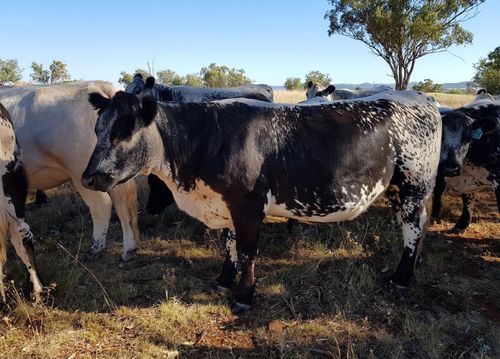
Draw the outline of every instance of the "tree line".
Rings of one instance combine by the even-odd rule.
[[[43,84],[70,81],[71,78],[67,66],[63,61],[57,60],[53,60],[48,69],[44,68],[43,64],[33,61],[31,65],[32,72],[31,72],[30,77],[33,82]],[[5,59],[7,60],[0,59],[0,84],[9,83],[7,82],[16,83],[21,81],[23,69],[20,67],[17,59]]]
[[[141,74],[144,78],[155,75],[157,83],[168,86],[175,85],[182,85],[196,87],[234,87],[248,84],[253,82],[245,73],[243,69],[230,68],[224,65],[218,65],[212,62],[209,66],[201,68],[200,72],[183,75],[181,75],[170,69],[161,70],[156,72],[150,68],[149,70],[139,68],[135,70],[134,74]],[[126,71],[121,71],[118,82],[124,85],[131,83],[134,75]]]

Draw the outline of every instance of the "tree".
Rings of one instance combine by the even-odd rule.
[[[473,79],[478,85],[486,89],[488,93],[496,95],[496,94],[500,94],[500,46],[491,51],[486,58],[481,58],[477,64],[475,64],[476,73]]]
[[[164,85],[182,85],[184,84],[184,80],[182,76],[178,75],[176,72],[169,69],[165,69],[167,70],[162,70],[157,72],[156,74],[156,78],[158,83]]]
[[[120,77],[118,81],[118,83],[120,83],[125,86],[129,85],[133,80],[133,75],[125,71],[121,71],[120,73]]]
[[[184,85],[188,86],[197,87],[203,87],[203,82],[199,75],[195,74],[187,74],[184,78]]]
[[[434,84],[432,80],[428,79],[424,79],[424,81],[419,82],[412,87],[413,90],[425,92],[434,92],[434,93],[443,91],[442,85],[440,84]]]
[[[43,65],[33,61],[31,65],[32,71],[33,71],[30,76],[33,81],[37,83],[47,84],[49,82],[51,75],[49,70],[43,68]]]
[[[23,70],[19,66],[17,59],[8,59],[4,60],[0,59],[0,83],[2,84],[8,82],[17,82],[21,80],[22,76],[21,74]]]
[[[318,71],[311,71],[305,75],[305,81],[303,85],[303,88],[307,88],[307,84],[311,81],[314,83],[323,87],[326,87],[331,84],[332,80],[328,74],[324,74]]]
[[[300,78],[295,77],[293,78],[287,78],[285,81],[284,85],[287,90],[299,90],[303,88],[303,85]]]
[[[212,62],[208,67],[203,67],[200,72],[200,75],[206,87],[233,87],[242,85],[247,84],[252,82],[248,77],[247,78],[243,69],[228,68],[227,66],[219,66]]]
[[[446,51],[452,45],[471,44],[474,35],[461,27],[461,23],[471,18],[478,6],[486,0],[337,0],[328,0],[333,7],[324,17],[330,21],[328,35],[339,34],[360,41],[369,47],[372,52],[388,63],[395,81],[395,88],[399,90],[406,89],[415,65],[416,60],[428,54]]]
[[[57,60],[53,60],[49,68],[50,70],[50,82],[53,83],[62,82],[70,80],[70,76],[68,70],[67,71],[67,66],[64,62]]]

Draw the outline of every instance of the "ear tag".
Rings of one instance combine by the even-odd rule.
[[[477,140],[481,139],[481,138],[483,134],[483,132],[481,128],[479,128],[474,131],[473,130],[472,137],[473,139]]]

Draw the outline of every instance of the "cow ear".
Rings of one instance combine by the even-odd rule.
[[[90,93],[88,99],[89,101],[96,110],[98,110],[98,114],[101,115],[102,113],[107,107],[111,101],[111,100],[105,97],[98,93],[94,92]]]
[[[486,89],[482,88],[478,90],[476,94],[477,95],[485,94],[487,93]]]
[[[142,126],[147,126],[153,121],[156,116],[157,112],[157,103],[154,97],[150,96],[145,96],[142,100],[142,106],[140,110],[140,117],[142,122]]]
[[[146,83],[145,88],[149,89],[153,89],[153,88],[155,84],[155,78],[151,76],[146,79]]]
[[[470,127],[472,132],[472,138],[478,140],[483,136],[488,135],[494,132],[498,129],[499,125],[497,118],[493,117],[485,117],[474,121]]]
[[[143,78],[142,74],[138,73],[137,72],[134,76],[134,80],[136,78],[144,79]]]
[[[335,90],[335,86],[334,85],[329,85],[325,90],[324,88],[323,93],[329,95],[333,94]]]
[[[307,85],[308,88],[311,88],[313,86],[313,82],[311,81],[309,81]]]

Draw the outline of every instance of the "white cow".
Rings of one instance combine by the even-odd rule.
[[[121,184],[108,193],[97,192],[86,189],[80,183],[81,176],[95,146],[96,140],[94,129],[97,118],[97,113],[88,102],[89,93],[97,91],[106,97],[111,98],[117,90],[110,84],[100,81],[93,82],[78,82],[60,85],[11,87],[0,88],[0,100],[11,114],[19,143],[24,152],[24,163],[28,179],[29,188],[44,190],[58,186],[70,180],[90,210],[93,222],[93,243],[86,258],[92,259],[105,249],[106,237],[113,203],[119,217],[123,233],[123,248],[122,259],[127,260],[135,253],[139,236],[137,221],[137,201],[136,186],[133,180]]]
[[[33,256],[34,246],[33,237],[28,224],[24,221],[25,203],[27,191],[27,182],[25,172],[21,161],[19,148],[17,144],[14,131],[10,117],[4,107],[0,103],[0,218],[0,300],[6,301],[5,291],[3,281],[3,267],[7,258],[6,244],[9,236],[18,256],[25,265],[29,275],[32,286],[35,301],[40,301],[40,295],[43,288],[37,272],[36,264]]]

